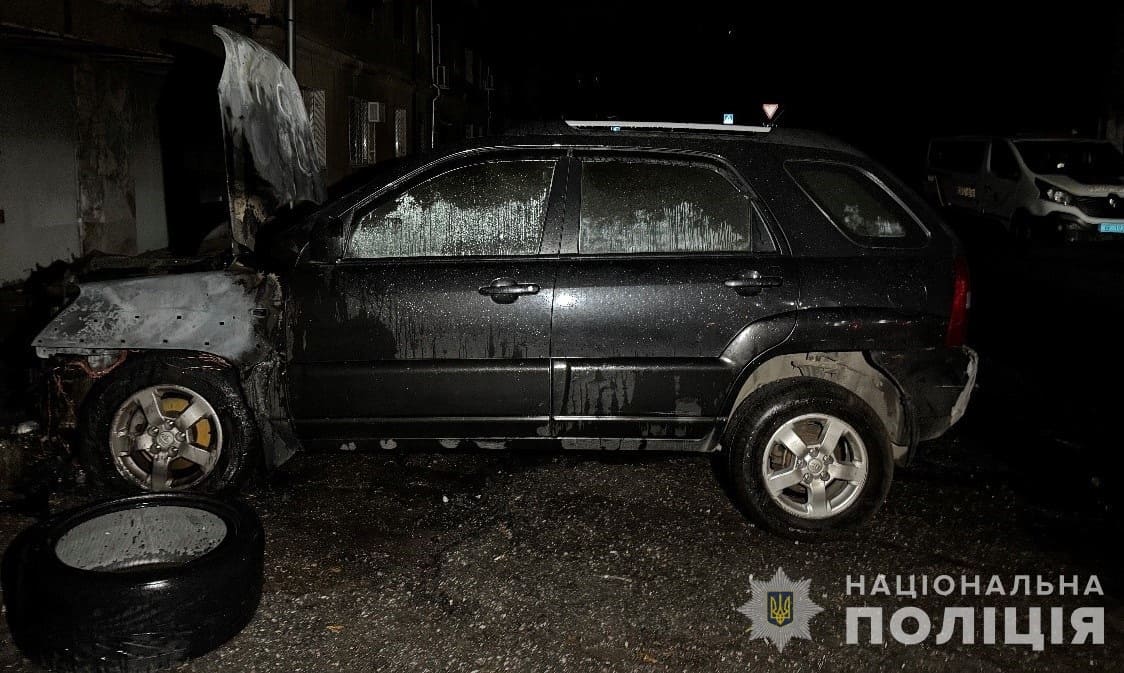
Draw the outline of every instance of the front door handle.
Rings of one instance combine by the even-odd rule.
[[[742,274],[736,278],[726,280],[723,284],[727,287],[732,288],[740,295],[747,296],[758,294],[763,288],[780,286],[784,280],[779,276],[770,276],[762,275],[759,271],[754,270]]]
[[[481,295],[490,296],[494,302],[502,304],[510,304],[514,302],[521,296],[539,294],[540,286],[533,283],[520,283],[509,277],[496,278],[490,284],[477,288]]]

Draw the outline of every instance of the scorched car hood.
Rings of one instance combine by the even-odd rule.
[[[219,104],[223,121],[231,231],[233,242],[253,251],[260,226],[280,207],[306,201],[320,203],[324,201],[323,167],[315,150],[311,126],[298,85],[290,69],[270,51],[250,39],[215,25],[213,31],[224,42],[225,64],[218,86]]]

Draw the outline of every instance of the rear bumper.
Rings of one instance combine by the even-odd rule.
[[[967,408],[974,388],[978,370],[978,355],[969,347],[928,349],[921,351],[877,351],[870,354],[871,360],[897,383],[903,394],[903,400],[910,418],[915,442],[933,439],[942,435],[962,418]]]

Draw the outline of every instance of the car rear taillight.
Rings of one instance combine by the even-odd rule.
[[[946,345],[950,347],[958,347],[964,345],[966,341],[968,311],[970,307],[971,293],[968,263],[965,257],[957,256],[954,261],[953,291],[949,321],[946,334]]]

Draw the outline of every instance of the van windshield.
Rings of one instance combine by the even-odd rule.
[[[1035,173],[1044,174],[1059,174],[1074,177],[1098,176],[1111,177],[1124,176],[1124,156],[1109,143],[1094,141],[1016,141],[1015,144],[1028,168]]]

